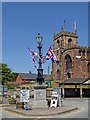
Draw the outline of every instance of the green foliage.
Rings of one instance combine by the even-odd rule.
[[[18,100],[16,103],[19,104],[17,103],[22,103],[22,102]]]
[[[1,105],[3,101],[1,97],[0,99],[0,103]]]
[[[0,63],[0,82],[1,80],[3,84],[9,82],[7,81],[12,81],[13,77],[13,74],[10,72],[12,72],[10,68],[9,69],[7,64]]]
[[[30,98],[34,98],[34,94],[30,94]]]
[[[13,77],[12,82],[15,82],[18,75],[18,73],[13,73],[15,72],[12,73]]]
[[[20,98],[20,95],[18,94],[17,93],[16,98]]]
[[[6,84],[8,87],[8,89],[15,89],[15,86],[11,84]]]
[[[16,103],[16,99],[14,98],[10,98],[8,100],[10,105],[11,104],[15,104]]]

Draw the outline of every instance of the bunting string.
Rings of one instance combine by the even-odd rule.
[[[47,53],[46,54],[46,58],[44,58],[43,62],[44,64],[47,60],[51,59],[55,64],[56,62],[56,58],[54,53],[52,49],[51,50],[51,45]]]
[[[47,53],[46,54],[45,58],[44,58],[42,63],[48,62],[46,61],[50,59],[55,63],[56,63],[56,57],[52,49],[51,50],[51,45]],[[35,52],[32,50],[28,48],[31,54],[32,61],[34,65],[35,68],[38,68],[36,67],[35,58],[37,62],[37,59],[34,57],[39,57],[37,58],[41,59],[40,55],[39,55]]]
[[[31,56],[32,60],[33,63],[35,68],[37,68],[36,65],[35,60],[33,55]]]
[[[40,59],[41,59],[40,55],[39,55],[35,52],[32,50],[28,48],[31,53],[31,54],[36,56]]]

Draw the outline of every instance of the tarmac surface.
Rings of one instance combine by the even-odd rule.
[[[9,104],[4,105],[6,104],[2,105],[2,109],[4,109],[4,110],[13,112],[19,114],[26,116],[44,116],[53,115],[60,114],[72,111],[77,109],[79,108],[75,106],[71,106],[67,105],[54,108],[55,107],[50,108],[52,107],[39,109],[33,109],[35,108],[27,110],[23,109],[16,109],[16,105],[7,105]]]

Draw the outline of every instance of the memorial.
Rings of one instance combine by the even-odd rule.
[[[42,52],[41,54],[42,44],[41,44],[43,37],[42,39],[42,35],[41,37],[39,32],[38,35],[36,38],[39,45],[37,48],[39,49],[39,57],[40,55],[39,64],[39,68],[37,69],[38,73],[36,80],[38,80],[36,81],[38,82],[33,85],[34,89],[34,99],[33,103],[32,108],[48,108],[47,102],[46,99],[46,90],[47,86],[46,83],[44,83],[43,71],[42,66]]]
[[[41,84],[41,85],[37,83],[34,85],[33,84],[34,90],[34,99],[32,108],[48,108],[46,98],[46,91],[47,85],[44,83]]]

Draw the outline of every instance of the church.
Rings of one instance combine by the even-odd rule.
[[[63,30],[63,25],[62,28],[61,32],[55,35],[55,34],[54,32],[54,37],[53,50],[55,54],[57,60],[57,64],[52,63],[52,80],[66,80],[71,78],[75,79],[80,78],[90,78],[90,47],[88,47],[78,46],[78,42],[77,37],[78,39],[77,33],[77,29],[75,29],[75,33],[67,32]]]
[[[52,80],[55,81],[59,82],[59,87],[63,88],[62,89],[62,97],[81,97],[79,98],[86,97],[90,97],[90,64],[90,47],[86,47],[81,46],[81,48],[78,44],[78,42],[77,37],[78,39],[77,33],[77,29],[75,29],[75,33],[68,32],[63,30],[63,26],[62,25],[62,29],[60,33],[56,34],[54,32],[54,37],[53,50],[55,54],[57,62],[56,66],[52,61]]]

